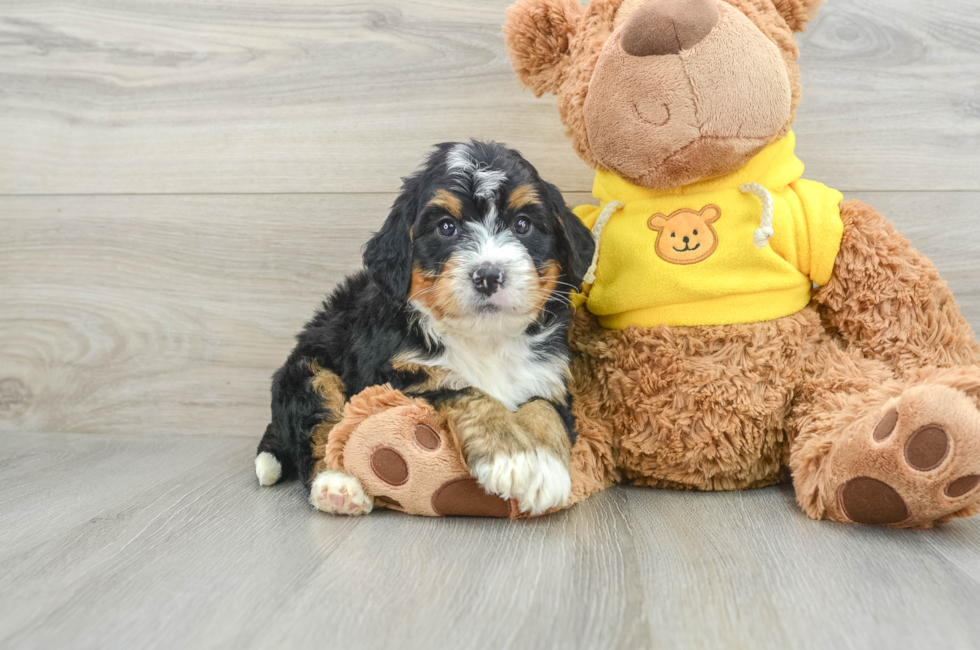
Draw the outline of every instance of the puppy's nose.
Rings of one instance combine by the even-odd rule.
[[[677,54],[698,44],[708,35],[721,18],[715,0],[651,0],[633,13],[624,25],[621,42],[624,50],[627,54],[640,57],[644,56]]]
[[[485,295],[489,296],[496,292],[503,283],[504,279],[504,275],[501,269],[494,267],[485,266],[477,269],[473,274],[473,279],[476,290]]]
[[[689,243],[690,240],[688,236],[682,237],[685,244]]]

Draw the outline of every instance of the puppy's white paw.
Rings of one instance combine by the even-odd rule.
[[[270,486],[275,484],[280,479],[282,472],[281,465],[274,455],[268,452],[260,452],[255,459],[255,471],[260,485],[265,486]]]
[[[516,499],[521,512],[528,512],[534,515],[539,515],[554,507],[566,505],[570,497],[571,481],[568,467],[547,450],[536,449],[532,451],[498,455],[489,462],[477,462],[473,468],[473,474],[486,491],[500,496],[505,499]]]
[[[370,513],[373,509],[373,499],[365,493],[358,479],[341,472],[328,470],[317,475],[312,484],[310,498],[311,504],[319,510],[330,514],[351,515],[364,515]]]

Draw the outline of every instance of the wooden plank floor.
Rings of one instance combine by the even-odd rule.
[[[532,522],[413,518],[383,511],[358,520],[314,515],[296,483],[260,489],[248,465],[253,442],[242,438],[59,434],[0,434],[0,643],[3,647],[166,648],[638,648],[669,647],[822,648],[975,647],[980,630],[975,608],[980,601],[980,527],[961,522],[939,530],[909,533],[809,521],[795,508],[789,488],[773,488],[742,493],[698,494],[619,488],[605,492],[565,513]]]
[[[0,648],[336,647],[341,648],[980,647],[980,519],[960,521],[935,531],[897,532],[808,521],[786,487],[734,494],[686,494],[619,488],[541,521],[428,520],[381,512],[360,520],[333,519],[312,512],[295,483],[260,490],[250,469],[254,446],[268,416],[268,381],[322,294],[359,265],[359,247],[383,219],[403,177],[435,142],[472,137],[493,138],[521,149],[575,203],[588,200],[591,176],[563,137],[553,100],[521,91],[509,68],[499,27],[509,0],[290,0],[185,0],[179,3],[102,0],[5,0],[0,7]],[[830,0],[801,42],[804,96],[796,127],[807,175],[875,205],[936,262],[975,329],[980,329],[980,16],[975,0]]]

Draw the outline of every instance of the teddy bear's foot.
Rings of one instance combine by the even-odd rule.
[[[370,513],[373,509],[374,502],[372,498],[366,494],[358,479],[338,471],[328,470],[318,473],[311,486],[310,503],[319,510],[328,514],[349,515],[362,515]]]
[[[974,515],[980,502],[980,414],[973,400],[961,391],[945,386],[920,386],[906,389],[900,396],[888,401],[879,411],[877,419],[865,421],[865,425],[840,442],[832,461],[832,476],[837,485],[831,487],[836,495],[827,513],[830,518],[842,521],[898,527],[926,528],[956,517]]]
[[[345,411],[345,417],[330,434],[331,445],[340,446],[339,463],[345,473],[357,478],[365,493],[374,499],[374,505],[413,514],[430,516],[463,515],[513,518],[519,514],[517,503],[486,492],[469,473],[456,440],[433,407],[423,400],[409,398],[387,387],[373,387],[352,398]]]

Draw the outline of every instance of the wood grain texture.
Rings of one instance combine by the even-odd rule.
[[[0,648],[512,648],[975,648],[980,637],[980,517],[931,531],[899,532],[808,521],[786,487],[739,493],[683,494],[626,488],[611,489],[560,515],[533,522],[411,518],[384,511],[356,521],[314,513],[296,483],[259,489],[251,469],[254,447],[268,417],[268,380],[322,296],[359,265],[360,247],[385,216],[402,177],[436,141],[490,137],[520,148],[572,204],[587,201],[592,177],[563,137],[553,100],[522,92],[511,73],[499,29],[508,0],[290,0],[80,1],[6,0],[0,10]],[[980,329],[979,238],[975,224],[980,204],[980,19],[974,0],[830,0],[801,41],[804,96],[796,128],[808,175],[875,205],[936,262],[975,329]]]
[[[394,0],[354,3],[344,0],[298,0],[284,4],[244,0],[152,2],[6,0],[0,20],[0,193],[135,193],[362,192],[395,191],[398,178],[412,169],[421,152],[436,142],[474,137],[498,139],[522,150],[549,177],[567,191],[589,191],[592,175],[563,138],[553,98],[538,98],[520,89],[511,70],[500,30],[508,0]],[[831,0],[801,38],[804,98],[796,127],[809,176],[845,190],[980,190],[980,18],[974,0]]]
[[[343,276],[360,268],[360,248],[385,217],[394,195],[29,197],[0,197],[0,426],[0,430],[161,435],[176,433],[257,437],[267,420],[269,377],[286,358],[296,334],[324,296]],[[879,207],[932,259],[949,282],[974,328],[980,330],[980,291],[975,280],[980,244],[973,225],[980,202],[980,193],[872,193],[855,195]],[[588,195],[568,194],[571,203],[588,201]]]
[[[360,268],[360,248],[385,219],[395,195],[261,196],[233,196],[0,197],[0,430],[163,434],[178,433],[258,437],[267,422],[270,376],[287,357],[295,336],[323,298],[344,276]]]
[[[564,140],[552,102],[521,91],[509,67],[500,30],[508,0],[351,2],[347,0],[301,0],[284,4],[243,0],[192,0],[180,3],[91,1],[73,4],[27,0],[5,2],[0,27],[0,112],[0,138],[6,153],[0,160],[0,193],[364,192],[397,190],[399,177],[413,169],[422,152],[438,142],[476,137],[497,139],[524,147],[533,159],[558,162],[547,171],[566,185],[587,188],[589,173]]]
[[[528,523],[456,518],[433,520],[380,511],[362,519],[334,518],[313,511],[296,482],[260,489],[250,471],[251,443],[234,438],[45,435],[0,435],[0,612],[0,646],[15,648],[397,648],[401,649],[594,648],[973,648],[980,629],[974,610],[980,596],[980,520],[960,521],[934,532],[891,531],[810,521],[800,513],[786,487],[736,493],[698,494],[619,488],[598,495],[565,513]]]

